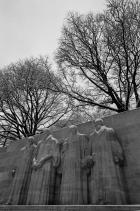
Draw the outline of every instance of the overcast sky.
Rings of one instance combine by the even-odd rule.
[[[102,11],[105,7],[105,0],[0,0],[0,67],[7,65],[12,62],[16,62],[19,58],[20,59],[26,58],[31,56],[48,55],[52,59],[58,43],[58,40],[60,36],[63,23],[68,11],[77,11],[80,13],[86,13],[92,11],[95,13]]]

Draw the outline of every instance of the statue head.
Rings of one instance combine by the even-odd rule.
[[[29,136],[31,137],[28,137],[28,142],[30,146],[34,144],[35,142],[35,140],[33,136]]]
[[[50,129],[47,128],[45,131],[45,132],[47,136],[51,135],[51,133]]]
[[[103,119],[99,118],[95,120],[95,128],[98,132],[100,130],[103,125]]]
[[[75,135],[76,135],[78,130],[77,127],[78,126],[72,125],[70,127],[69,125],[70,133],[70,134]]]

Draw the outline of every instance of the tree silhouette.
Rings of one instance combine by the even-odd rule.
[[[107,8],[103,13],[95,15],[91,13],[86,15],[80,15],[77,13],[69,13],[67,17],[66,22],[63,28],[59,44],[56,55],[59,71],[62,75],[64,82],[62,89],[62,92],[75,99],[80,103],[84,103],[94,107],[95,105],[101,109],[108,109],[112,111],[120,112],[125,111],[134,107],[138,107],[140,103],[139,89],[140,87],[140,4],[138,1],[126,0],[109,0],[107,3]]]

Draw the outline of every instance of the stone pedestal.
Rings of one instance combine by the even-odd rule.
[[[64,205],[64,206],[59,205],[61,206],[56,205],[52,206],[46,205],[42,206],[44,205],[36,206],[38,205],[30,206],[32,205],[28,206],[21,205],[13,206],[15,205],[10,205],[8,206],[0,206],[0,211],[140,211],[140,206],[138,205],[134,206],[68,206]]]

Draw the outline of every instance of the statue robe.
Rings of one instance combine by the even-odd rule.
[[[22,148],[22,149],[20,153],[20,157],[17,161],[15,165],[16,166],[14,179],[13,180],[11,189],[7,203],[7,204],[16,205],[21,204],[25,204],[28,190],[31,177],[32,165],[33,157],[35,156],[36,150],[36,145],[32,144],[29,148],[26,147]]]
[[[123,179],[120,164],[122,163],[123,159],[123,152],[121,146],[118,141],[117,137],[114,130],[112,128],[108,128],[104,126],[103,126],[99,132],[94,132],[90,137],[90,145],[91,153],[95,153],[95,161],[94,165],[91,170],[91,179],[89,187],[90,187],[90,196],[91,204],[115,204],[113,205],[120,204],[124,204],[126,203],[125,194],[123,183]]]
[[[50,186],[53,185],[54,185],[54,181],[52,181],[54,177],[54,167],[57,162],[59,162],[59,144],[57,140],[51,136],[49,136],[51,137],[46,139],[48,140],[41,141],[38,146],[38,154],[36,158],[38,162],[40,160],[48,155],[48,157],[51,153],[53,156],[53,161],[52,159],[47,161],[39,168],[35,170],[33,170],[32,175],[31,181],[28,193],[27,202],[26,204],[31,205],[42,205],[49,204],[50,194],[50,192],[52,192],[53,187]]]
[[[60,204],[67,205],[86,204],[87,202],[87,175],[86,175],[82,172],[81,165],[81,159],[83,159],[83,157],[87,155],[88,138],[86,135],[78,134],[74,136],[73,136],[72,140],[68,140],[63,144],[61,164],[62,168],[62,176],[60,194]]]

